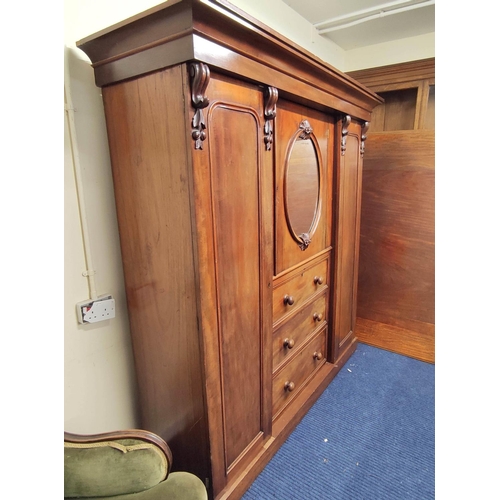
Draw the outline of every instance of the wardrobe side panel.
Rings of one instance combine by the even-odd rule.
[[[142,427],[163,437],[172,449],[175,469],[193,472],[204,481],[209,472],[200,347],[198,334],[196,276],[191,228],[190,171],[186,156],[187,138],[184,123],[184,104],[181,66],[168,69],[104,88],[103,93],[107,122],[128,307],[138,383]]]

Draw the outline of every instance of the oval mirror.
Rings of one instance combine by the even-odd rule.
[[[316,145],[311,134],[312,130],[309,125],[305,132],[301,131],[305,128],[301,123],[301,128],[296,135],[289,154],[285,174],[285,209],[287,221],[291,233],[303,251],[307,248],[318,223],[320,212],[320,165]]]

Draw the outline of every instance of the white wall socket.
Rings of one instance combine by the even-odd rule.
[[[81,324],[93,323],[111,319],[115,317],[115,301],[110,294],[98,297],[96,300],[89,300],[76,304],[78,320]]]

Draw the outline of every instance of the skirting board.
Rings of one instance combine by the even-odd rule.
[[[435,348],[434,325],[427,324],[429,332],[426,333],[418,332],[358,317],[356,324],[356,334],[360,342],[383,349],[431,363],[435,363]]]

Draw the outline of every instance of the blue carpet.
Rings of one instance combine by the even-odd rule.
[[[434,499],[435,484],[434,465],[434,406],[435,400],[434,365],[365,345],[360,343],[355,352],[244,495],[241,500],[294,499],[383,500],[421,500]]]

